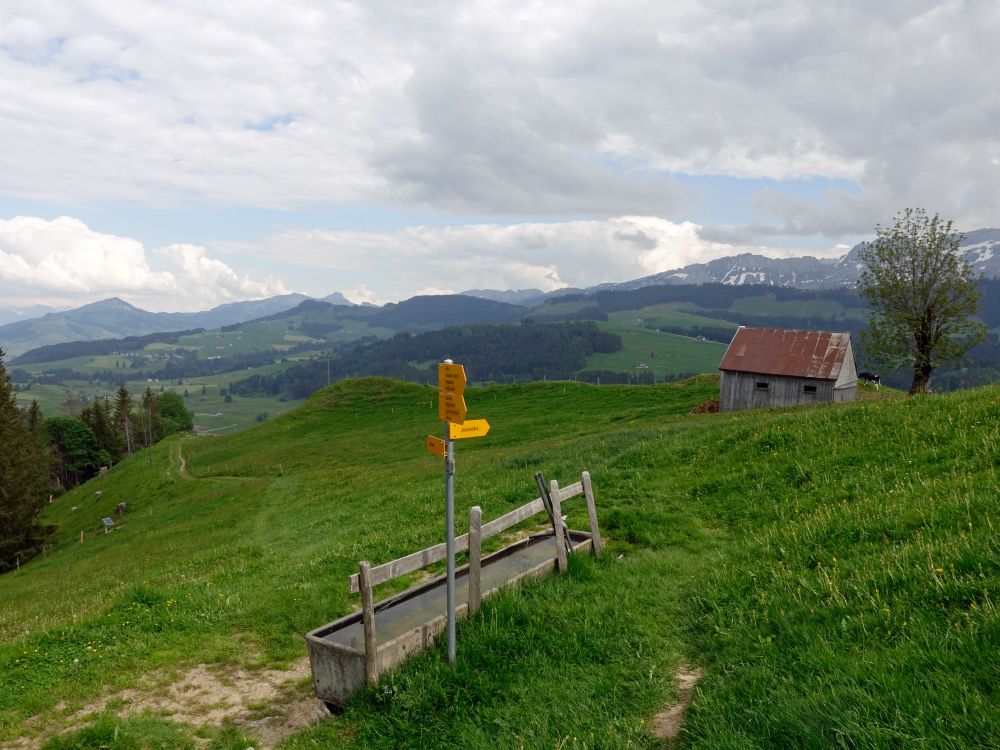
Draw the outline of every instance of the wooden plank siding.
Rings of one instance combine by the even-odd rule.
[[[835,388],[834,381],[740,372],[725,371],[721,374],[720,385],[720,411],[727,412],[758,408],[782,407],[833,402],[854,401],[856,394],[856,383],[842,388]],[[757,383],[767,383],[767,390],[757,388]],[[815,392],[807,392],[806,386],[815,388]]]

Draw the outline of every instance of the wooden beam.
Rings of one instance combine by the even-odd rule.
[[[481,556],[481,523],[482,515],[480,506],[474,506],[470,509],[469,534],[468,596],[468,611],[470,616],[478,612],[481,602],[480,564]]]
[[[365,651],[365,668],[367,681],[372,687],[376,686],[378,679],[378,660],[375,625],[375,618],[370,566],[368,561],[361,561],[359,565],[359,579],[363,602],[362,611]]]
[[[568,564],[567,555],[564,538],[564,531],[561,514],[561,495],[557,480],[550,480],[550,494],[552,502],[553,516],[554,537],[556,548],[556,556],[558,571],[565,572],[568,568]]]
[[[487,523],[482,525],[481,534],[481,539],[487,539],[539,513],[544,511],[544,504],[541,498],[536,499]]]
[[[375,586],[445,559],[446,553],[445,543],[441,543],[386,563],[371,568],[371,585]],[[505,514],[481,526],[481,540],[488,539],[545,510],[541,497],[536,499]],[[562,500],[584,492],[582,483],[578,482],[558,491]],[[464,534],[456,538],[455,545],[456,553],[469,549],[469,534]],[[349,577],[349,592],[354,593],[360,592],[358,574]]]
[[[446,558],[446,545],[442,543],[377,566],[371,569],[371,584],[374,586],[415,571],[442,560]],[[468,549],[468,534],[463,534],[455,539],[455,547],[457,553]],[[359,590],[359,578],[357,574],[349,577],[349,591],[356,594]]]
[[[596,504],[592,487],[591,478],[588,471],[583,471],[581,480],[586,500],[592,543],[592,550],[594,557],[600,557],[602,550],[602,543],[598,523],[596,508]]]
[[[584,490],[582,482],[576,482],[576,483],[560,489],[560,501],[562,502],[577,495],[583,494]]]

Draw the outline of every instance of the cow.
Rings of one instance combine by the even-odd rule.
[[[862,382],[867,384],[874,383],[878,391],[880,388],[880,375],[866,371],[859,373],[858,377]]]

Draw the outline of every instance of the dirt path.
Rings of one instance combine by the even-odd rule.
[[[11,746],[11,750],[38,750],[52,734],[68,732],[85,726],[99,715],[110,713],[120,716],[150,712],[193,727],[218,728],[227,723],[233,723],[258,739],[257,750],[274,748],[291,735],[316,722],[322,712],[312,690],[308,658],[301,658],[285,670],[250,670],[236,667],[199,665],[173,678],[163,673],[155,672],[146,676],[133,688],[105,695],[66,717],[61,717],[58,705],[50,714],[35,736],[23,738]]]
[[[194,478],[187,472],[186,465],[186,460],[183,454],[181,444],[178,442],[177,449],[177,456],[179,460],[179,465],[178,472],[181,477],[188,479]]]
[[[702,670],[696,667],[691,669],[681,668],[675,676],[676,684],[676,703],[657,714],[653,717],[651,729],[654,735],[665,743],[666,747],[674,747],[681,728],[685,711],[691,703],[695,686],[702,676]]]

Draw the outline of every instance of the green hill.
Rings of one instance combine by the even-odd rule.
[[[256,318],[295,306],[306,298],[299,294],[288,294],[261,300],[230,303],[197,313],[154,313],[136,307],[118,298],[110,298],[65,311],[57,312],[0,326],[0,341],[8,354],[14,356],[38,347],[63,343],[146,335],[158,332],[203,328],[213,328]]]
[[[567,482],[585,468],[592,473],[608,554],[599,561],[575,557],[567,575],[525,585],[488,601],[480,615],[459,625],[458,665],[447,666],[440,647],[416,657],[352,703],[343,715],[293,734],[286,747],[657,747],[651,717],[674,703],[676,674],[698,668],[704,672],[682,726],[681,745],[702,748],[763,747],[984,746],[1000,734],[995,651],[1000,642],[1000,551],[995,534],[1000,389],[991,388],[926,398],[738,414],[687,414],[718,391],[716,379],[703,377],[677,384],[638,387],[549,382],[468,390],[469,418],[488,417],[493,427],[488,437],[459,444],[457,498],[460,532],[469,506],[479,504],[488,519],[534,497],[533,471]],[[235,726],[192,728],[177,715],[123,714],[144,695],[200,664],[240,685],[265,668],[295,666],[304,654],[302,633],[359,606],[345,584],[360,558],[380,562],[441,540],[441,462],[424,453],[424,435],[439,432],[433,389],[384,379],[345,381],[316,394],[301,408],[229,437],[171,439],[115,467],[110,474],[59,498],[47,514],[61,528],[55,549],[0,582],[0,743],[75,729],[48,747],[248,747],[276,709],[264,700]],[[123,500],[130,510],[110,535],[99,524]],[[569,502],[570,526],[585,529],[585,512]],[[292,702],[309,702],[308,684],[294,684]]]

